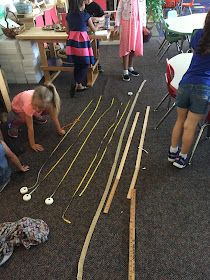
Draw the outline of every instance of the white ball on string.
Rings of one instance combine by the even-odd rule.
[[[46,205],[50,205],[53,204],[54,201],[52,197],[49,197],[45,199],[45,203]]]
[[[21,195],[22,194],[26,194],[28,192],[28,188],[26,187],[22,187],[20,190]]]
[[[31,194],[25,194],[23,197],[24,202],[25,201],[27,201],[31,200]]]

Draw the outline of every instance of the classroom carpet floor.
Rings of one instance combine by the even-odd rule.
[[[209,141],[204,141],[199,145],[192,164],[183,170],[178,170],[167,162],[167,153],[170,142],[170,137],[176,114],[175,109],[157,131],[153,128],[166,110],[166,103],[155,113],[154,108],[166,91],[165,76],[165,58],[158,64],[156,54],[160,41],[159,37],[153,37],[149,43],[145,44],[144,57],[135,59],[135,67],[140,73],[140,77],[132,77],[130,82],[123,82],[121,77],[122,67],[121,61],[118,57],[118,45],[101,46],[101,61],[104,71],[97,80],[94,87],[85,92],[77,94],[75,98],[70,98],[69,89],[73,74],[63,73],[54,81],[62,100],[60,118],[62,125],[74,121],[92,99],[92,104],[68,136],[43,170],[42,177],[71,144],[75,143],[73,147],[53,172],[32,195],[30,202],[23,202],[19,189],[23,186],[33,186],[40,167],[56,145],[60,139],[56,134],[50,119],[46,125],[35,127],[36,142],[44,145],[45,151],[37,154],[28,148],[26,130],[22,128],[20,136],[17,140],[9,140],[3,127],[5,140],[20,156],[22,162],[30,166],[30,172],[23,174],[14,172],[10,183],[0,195],[0,222],[16,221],[26,216],[37,219],[43,219],[48,225],[50,230],[48,242],[44,243],[27,250],[22,246],[15,248],[13,255],[0,269],[0,280],[33,280],[37,279],[50,280],[76,280],[78,262],[84,241],[91,222],[103,194],[113,161],[119,138],[126,117],[124,117],[115,134],[104,158],[82,197],[76,195],[65,216],[71,220],[71,224],[64,223],[62,214],[95,154],[107,129],[115,121],[118,109],[121,114],[127,103],[133,99],[142,81],[146,80],[145,86],[139,96],[123,140],[122,153],[136,112],[140,111],[140,116],[117,190],[108,215],[101,214],[92,238],[85,261],[83,280],[125,280],[128,276],[129,201],[126,197],[134,169],[146,106],[151,106],[144,145],[140,171],[136,186],[137,194],[136,217],[136,280],[209,280],[210,270],[209,262],[210,254],[209,246],[210,242],[210,183],[209,160],[210,156]],[[48,207],[43,201],[53,193],[62,177],[93,126],[101,116],[105,109],[109,107],[114,97],[114,102],[110,110],[98,123],[71,169],[54,196],[54,203]],[[99,100],[101,95],[102,99],[94,116],[81,135],[77,136]],[[35,85],[10,85],[12,95]],[[176,49],[172,46],[166,56],[170,58],[176,54]],[[100,156],[105,146],[105,140],[99,153]],[[133,92],[133,96],[129,96],[127,92]]]

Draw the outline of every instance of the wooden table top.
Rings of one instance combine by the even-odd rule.
[[[21,40],[29,40],[40,41],[44,40],[47,42],[48,40],[52,40],[65,41],[67,38],[67,33],[65,32],[57,32],[53,30],[42,30],[42,28],[36,27],[32,27],[31,29],[27,30],[20,34],[16,36],[16,39]],[[89,34],[90,39],[108,40],[110,36],[110,32],[109,30],[106,34],[102,34],[102,32],[98,32],[91,34]]]

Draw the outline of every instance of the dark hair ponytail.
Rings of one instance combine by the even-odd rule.
[[[69,0],[69,12],[75,12],[79,13],[80,11],[80,9],[84,1],[85,0]]]
[[[198,46],[196,50],[196,54],[197,53],[201,55],[209,55],[210,53],[210,10],[209,10],[206,17],[205,22],[204,29],[204,33],[202,37],[199,42]]]

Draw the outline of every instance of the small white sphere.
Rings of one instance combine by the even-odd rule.
[[[50,205],[53,204],[54,201],[52,197],[49,197],[45,199],[45,203],[46,205]]]
[[[26,194],[28,192],[28,188],[26,187],[22,187],[20,190],[21,195],[22,194]]]
[[[128,95],[131,96],[133,95],[133,92],[128,92]]]
[[[24,202],[25,201],[27,201],[31,200],[31,194],[25,194],[23,197]]]

